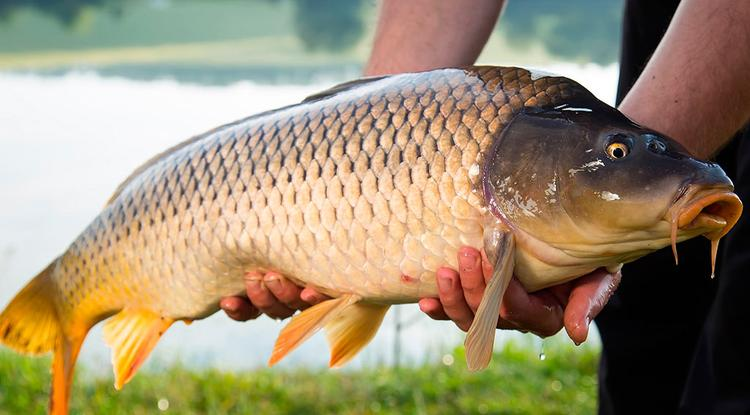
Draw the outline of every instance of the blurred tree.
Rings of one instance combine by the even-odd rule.
[[[294,19],[294,30],[307,49],[314,50],[340,51],[354,47],[364,34],[364,26],[362,12],[363,0],[292,0],[295,6]]]
[[[0,0],[0,20],[8,20],[12,15],[16,11],[24,8],[35,9],[42,13],[50,16],[54,18],[66,27],[73,27],[86,9],[91,7],[106,8],[115,14],[120,13],[126,0]]]
[[[499,28],[500,32],[506,37],[511,45],[516,48],[528,47],[537,42],[541,42],[547,51],[554,56],[570,60],[588,61],[600,64],[610,64],[618,59],[618,43],[620,36],[620,24],[624,0],[569,0],[565,1],[553,0],[509,0]]]

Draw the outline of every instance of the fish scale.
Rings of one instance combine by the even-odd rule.
[[[243,292],[243,273],[255,270],[276,270],[299,284],[313,286],[330,295],[352,292],[374,301],[401,302],[436,294],[435,271],[442,265],[456,266],[455,252],[462,245],[481,246],[483,200],[474,192],[478,179],[468,173],[492,143],[492,138],[522,105],[537,105],[565,100],[575,86],[563,78],[532,78],[523,68],[476,68],[396,76],[355,87],[331,96],[253,117],[219,128],[171,152],[167,152],[131,180],[61,258],[55,278],[63,293],[59,306],[71,313],[109,314],[128,306],[146,307],[174,318],[200,318],[215,311],[220,297]],[[83,264],[80,257],[88,255],[90,260]]]
[[[568,78],[535,74],[520,68],[472,67],[365,79],[338,85],[298,104],[246,118],[185,141],[144,163],[120,186],[102,212],[66,252],[27,284],[0,315],[0,342],[22,352],[37,354],[54,350],[50,411],[58,415],[66,414],[75,359],[91,326],[110,316],[102,332],[111,349],[117,390],[131,379],[161,337],[175,321],[191,322],[217,311],[220,298],[245,292],[244,277],[273,270],[333,297],[296,314],[280,333],[268,363],[272,366],[320,329],[325,328],[331,351],[330,365],[337,368],[355,356],[375,335],[390,305],[437,295],[436,270],[444,264],[457,268],[456,254],[460,246],[483,247],[493,268],[465,341],[467,366],[471,371],[484,368],[490,363],[501,301],[514,274],[528,292],[564,283],[603,267],[612,271],[658,248],[700,235],[710,238],[713,263],[719,239],[735,224],[743,208],[729,180],[719,166],[692,158],[675,141],[637,125]]]

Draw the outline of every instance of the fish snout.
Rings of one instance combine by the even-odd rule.
[[[685,202],[675,204],[672,214],[672,220],[676,221],[677,227],[682,230],[700,230],[702,234],[711,240],[717,240],[729,232],[739,219],[743,209],[743,204],[737,195],[732,192],[731,184],[727,186],[720,186],[707,189],[692,184],[683,197]]]

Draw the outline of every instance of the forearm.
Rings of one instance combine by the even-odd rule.
[[[491,33],[504,2],[503,0],[473,0],[469,2],[456,1],[412,0],[384,0],[381,7],[375,39],[371,55],[365,70],[365,75],[376,75],[433,69],[442,67],[470,65],[475,62]]]
[[[683,0],[677,11],[667,32],[639,79],[621,104],[620,110],[638,123],[666,134],[680,142],[698,157],[706,158],[716,153],[750,118],[750,2],[731,0]]]

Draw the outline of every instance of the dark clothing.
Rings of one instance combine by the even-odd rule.
[[[669,247],[624,266],[622,284],[596,321],[601,334],[603,346],[599,377],[599,414],[711,414],[731,414],[750,413],[750,358],[744,353],[750,350],[750,304],[743,304],[744,296],[750,292],[750,221],[746,213],[730,234],[722,240],[716,279],[711,281],[709,243],[705,238],[696,238],[678,245],[680,264],[676,267]],[[680,0],[626,0],[621,55],[621,68],[617,100],[618,104],[633,85],[664,34]],[[750,133],[736,138],[716,159],[734,181],[738,195],[745,201],[750,201]]]

